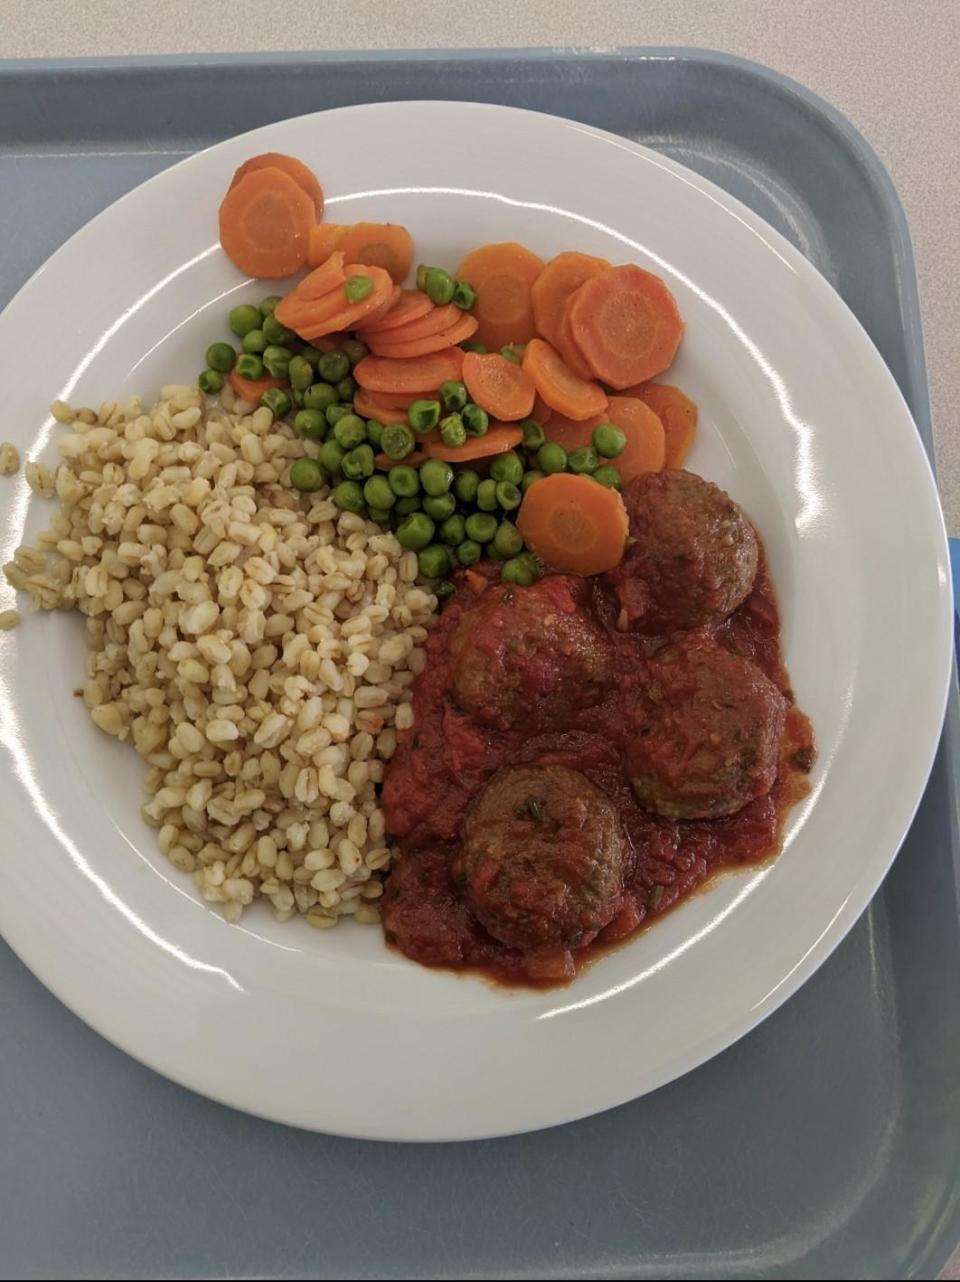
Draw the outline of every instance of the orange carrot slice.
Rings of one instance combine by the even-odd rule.
[[[387,271],[396,284],[400,284],[408,275],[413,257],[413,241],[407,228],[397,224],[361,223],[350,226],[342,243],[343,250],[348,261],[379,267]]]
[[[508,423],[492,422],[484,436],[469,438],[463,445],[455,447],[446,446],[439,437],[434,437],[433,433],[423,440],[426,456],[453,463],[473,461],[494,456],[509,451],[521,444],[523,437],[522,430]]]
[[[627,443],[622,453],[609,461],[618,471],[624,484],[634,477],[643,473],[663,470],[666,459],[666,439],[663,425],[654,411],[640,399],[618,396],[609,398],[607,409],[604,415],[590,421],[594,426],[603,421],[612,422],[624,432],[627,438]]]
[[[571,297],[569,315],[570,330],[573,341],[595,377],[619,389],[647,380],[667,369],[673,360],[683,334],[683,323],[674,297],[660,278],[631,264],[614,268],[585,282]]]
[[[367,330],[370,342],[381,341],[390,343],[412,341],[435,334],[451,327],[465,314],[453,304],[438,307],[431,303],[431,310],[418,317],[403,324],[386,330],[376,330],[371,327]]]
[[[388,471],[397,466],[402,465],[416,467],[426,460],[427,454],[421,451],[414,450],[413,452],[402,459],[393,459],[382,453],[375,455],[375,467],[381,471]]]
[[[397,393],[379,392],[361,388],[360,390],[364,396],[364,401],[374,409],[397,409],[406,411],[414,400],[423,398],[421,393]]]
[[[530,417],[532,418],[542,426],[549,422],[555,412],[549,407],[538,394],[535,398],[534,405]]]
[[[477,321],[467,313],[460,313],[460,318],[450,327],[432,335],[408,341],[397,341],[388,343],[382,339],[376,343],[370,338],[369,345],[375,353],[386,357],[403,358],[417,357],[440,351],[469,339],[477,331]]]
[[[508,242],[482,246],[468,254],[459,265],[456,275],[470,284],[478,295],[473,311],[479,326],[477,333],[478,340],[491,348],[498,348],[514,342],[523,343],[536,335],[536,328],[531,298],[531,288],[545,265],[540,258],[519,244]]]
[[[360,320],[379,309],[391,298],[395,287],[389,275],[381,269],[371,266],[351,264],[344,269],[346,279],[343,286],[334,289],[315,300],[300,300],[297,289],[278,304],[275,313],[279,321],[293,329],[302,337],[311,342],[332,332],[352,330]],[[366,297],[354,303],[349,302],[346,292],[347,281],[359,277],[367,277],[373,281],[373,289]]]
[[[269,376],[259,380],[248,379],[238,374],[235,370],[231,370],[228,375],[228,381],[235,394],[244,400],[258,405],[261,396],[268,390],[284,386],[280,380]]]
[[[315,208],[315,216],[318,221],[322,216],[324,201],[324,193],[314,173],[297,158],[280,153],[271,152],[255,156],[246,161],[236,170],[230,185],[231,189],[239,183],[247,174],[266,168],[276,168],[287,174],[311,199]]]
[[[297,301],[310,302],[322,297],[338,286],[342,286],[345,280],[344,257],[341,251],[334,251],[323,264],[312,271],[296,287]]]
[[[366,326],[367,322],[376,322],[387,317],[395,306],[401,292],[398,286],[394,286],[393,291],[380,306],[356,323],[354,328],[358,333]]]
[[[666,441],[666,469],[681,468],[695,436],[698,419],[698,409],[695,403],[673,385],[649,382],[626,389],[626,395],[641,400],[655,412],[663,425]]]
[[[574,295],[570,295],[563,305],[558,326],[556,346],[566,364],[578,377],[588,380],[593,379],[593,374],[579,350],[574,340],[570,318],[571,307]]]
[[[226,194],[219,208],[219,229],[221,246],[237,267],[248,275],[257,278],[283,277],[295,273],[305,262],[309,231],[315,220],[315,209],[311,199],[294,180],[280,169],[268,167],[247,173]]]
[[[321,222],[311,228],[308,240],[307,259],[308,266],[315,268],[323,264],[332,253],[341,248],[342,241],[349,228],[343,225]]]
[[[593,428],[601,422],[609,421],[605,415],[581,421],[572,420],[563,415],[554,413],[548,424],[543,425],[546,440],[561,445],[569,453],[576,449],[591,445]],[[617,460],[610,460],[615,466]]]
[[[386,334],[434,311],[434,305],[427,295],[418,290],[401,290],[394,306],[375,325],[369,317],[362,327],[365,332]]]
[[[526,345],[521,365],[529,375],[539,396],[554,410],[576,420],[582,420],[603,413],[608,399],[599,384],[579,378],[565,363],[555,348],[543,340],[535,337]]]
[[[611,265],[607,260],[576,252],[564,252],[551,259],[531,287],[531,299],[536,327],[540,335],[555,347],[559,347],[563,307],[567,300],[585,281],[610,269]]]
[[[452,347],[445,351],[413,359],[398,359],[369,356],[363,358],[354,368],[353,376],[358,384],[367,390],[384,393],[409,393],[420,394],[436,390],[443,381],[460,379],[465,355],[459,347]]]
[[[359,387],[354,396],[353,404],[355,412],[363,418],[376,420],[384,424],[407,424],[407,410],[384,405],[374,404],[370,399],[374,394]]]
[[[491,415],[502,420],[515,421],[529,416],[534,404],[535,388],[530,376],[522,367],[506,359],[498,353],[481,354],[471,352],[464,355],[462,377],[472,400]]]
[[[554,569],[586,576],[608,571],[618,564],[623,554],[629,527],[625,506],[619,492],[598,484],[586,475],[559,473],[543,478],[527,491],[519,511],[517,526],[528,548]]]

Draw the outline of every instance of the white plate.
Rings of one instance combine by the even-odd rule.
[[[141,767],[133,752],[97,733],[72,691],[83,673],[83,627],[76,618],[30,616],[15,633],[0,634],[0,812],[4,817],[0,930],[25,962],[74,1011],[118,1045],[171,1078],[239,1108],[305,1127],[360,1136],[424,1140],[484,1136],[558,1124],[638,1096],[703,1062],[768,1015],[824,961],[870,900],[896,852],[922,793],[941,726],[950,664],[951,604],[944,533],[933,481],[910,415],[881,359],[840,298],[793,248],[752,213],[694,174],[625,140],[559,119],[490,106],[406,102],[346,109],[279,123],[225,143],[168,170],[110,207],[55,254],[0,317],[5,369],[3,429],[30,457],[53,455],[47,404],[57,396],[82,404],[195,376],[205,344],[222,335],[228,307],[263,290],[247,286],[215,244],[217,204],[236,165],[255,152],[293,152],[318,171],[332,220],[397,220],[411,227],[423,258],[453,266],[466,248],[515,238],[546,256],[571,248],[645,266],[665,276],[687,321],[687,336],[671,377],[700,403],[702,428],[689,466],[727,488],[757,522],[770,556],[783,610],[786,656],[800,704],[813,720],[820,750],[810,798],[789,816],[784,854],[769,868],[728,876],[560,991],[503,993],[477,980],[419,968],[386,949],[378,930],[346,924],[323,934],[252,910],[239,928],[226,925],[157,851],[139,816]],[[21,476],[3,481],[2,558],[49,516]]]

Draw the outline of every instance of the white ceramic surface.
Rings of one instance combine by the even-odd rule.
[[[352,108],[271,125],[179,164],[116,203],[57,252],[0,316],[0,345],[8,371],[3,430],[30,457],[54,458],[48,403],[57,396],[82,404],[191,378],[232,303],[264,291],[247,285],[215,245],[217,203],[235,166],[256,151],[287,150],[317,168],[334,220],[388,219],[409,225],[424,259],[453,265],[465,249],[487,240],[519,239],[547,257],[570,247],[659,271],[678,297],[688,333],[671,375],[701,405],[701,429],[688,465],[722,485],[748,510],[764,537],[781,600],[787,661],[800,704],[813,719],[820,753],[810,797],[790,815],[784,853],[771,867],[728,876],[560,991],[504,993],[476,980],[421,969],[387,950],[378,931],[346,923],[330,933],[274,923],[265,910],[249,911],[238,928],[226,925],[160,855],[139,816],[141,765],[131,750],[98,734],[72,691],[83,674],[83,625],[75,618],[29,616],[16,632],[0,634],[0,807],[4,816],[0,931],[35,973],[85,1020],[139,1059],[192,1088],[251,1112],[314,1129],[379,1138],[462,1139],[547,1126],[608,1107],[661,1085],[714,1055],[772,1011],[824,960],[869,901],[897,850],[926,782],[942,719],[951,655],[951,603],[943,527],[929,468],[907,409],[880,357],[841,300],[799,254],[751,212],[688,171],[620,138],[546,116],[471,104],[403,103]],[[3,559],[50,515],[20,476],[1,483],[0,550]],[[0,609],[15,604],[4,585]]]

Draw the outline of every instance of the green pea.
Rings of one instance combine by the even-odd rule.
[[[478,562],[484,553],[479,543],[471,539],[467,539],[457,546],[456,551],[457,559],[461,566],[468,567]]]
[[[304,408],[304,396],[303,392],[297,389],[291,389],[290,396],[293,406],[297,408],[298,410]]]
[[[332,474],[340,471],[342,461],[346,453],[334,439],[328,439],[322,444],[319,454],[320,461],[327,470]]]
[[[418,565],[421,576],[430,579],[442,579],[450,572],[451,566],[450,554],[447,548],[439,544],[433,543],[422,549],[418,557]]]
[[[352,304],[363,300],[371,295],[374,290],[374,282],[372,278],[365,275],[359,274],[349,277],[344,283],[344,292],[348,301]]]
[[[413,401],[409,407],[407,413],[408,422],[413,429],[419,432],[426,432],[436,426],[440,418],[441,406],[439,401],[423,399]]]
[[[306,408],[324,412],[331,406],[337,403],[337,396],[334,388],[323,382],[318,382],[313,384],[304,391],[304,402]]]
[[[271,343],[264,351],[262,356],[263,364],[272,376],[276,378],[286,380],[288,376],[289,365],[293,354],[289,348]]]
[[[352,406],[335,403],[328,406],[325,412],[326,419],[332,428],[339,420],[347,416],[353,416],[353,411]]]
[[[356,339],[346,339],[341,345],[340,349],[347,357],[351,366],[355,366],[359,361],[369,354],[369,349],[364,343]]]
[[[453,303],[459,308],[463,310],[471,310],[475,304],[477,296],[475,290],[465,281],[456,279],[454,283],[454,291],[452,297]]]
[[[261,316],[258,308],[247,304],[235,306],[230,312],[228,318],[228,324],[231,332],[242,339],[249,333],[258,329],[261,323]]]
[[[363,492],[359,484],[351,480],[345,480],[336,486],[332,495],[335,504],[342,510],[356,512],[362,511],[364,507]]]
[[[487,544],[493,539],[497,531],[498,525],[497,518],[488,513],[478,512],[467,516],[465,523],[465,529],[468,539],[480,544]]]
[[[291,404],[289,396],[280,388],[270,388],[261,395],[259,403],[272,411],[276,420],[281,419],[290,412]]]
[[[439,391],[445,408],[449,411],[458,411],[463,409],[468,402],[468,395],[465,385],[459,380],[448,380],[441,383]]]
[[[523,540],[515,524],[508,520],[503,520],[498,526],[493,541],[493,548],[495,555],[504,560],[515,556],[523,550]]]
[[[615,425],[609,422],[598,424],[592,434],[592,444],[597,454],[604,458],[615,458],[622,453],[626,445],[626,434]]]
[[[465,519],[458,514],[454,514],[444,520],[439,527],[438,535],[441,543],[455,548],[465,540]]]
[[[506,481],[497,482],[496,490],[497,502],[501,509],[505,511],[511,511],[520,506],[522,495],[520,490],[516,484]]]
[[[346,453],[341,462],[341,470],[344,476],[350,479],[358,479],[372,477],[375,470],[375,461],[372,448],[367,444],[360,444]]]
[[[338,418],[333,429],[334,437],[345,450],[350,450],[364,443],[367,439],[366,427],[362,419],[351,412]]]
[[[434,586],[434,593],[439,600],[447,599],[455,594],[457,589],[451,581],[447,580],[443,580]]]
[[[345,353],[340,350],[324,353],[318,361],[318,373],[323,380],[332,384],[336,384],[350,373],[350,364],[349,359]]]
[[[327,483],[327,476],[321,464],[315,459],[304,457],[298,459],[291,465],[289,477],[291,485],[301,491],[308,492],[319,490]]]
[[[426,287],[427,273],[430,269],[426,264],[418,264],[416,271],[415,284],[417,289],[422,292],[426,292]]]
[[[364,498],[369,507],[384,510],[391,508],[396,503],[396,496],[389,483],[388,478],[382,475],[372,475],[364,484]]]
[[[288,379],[291,385],[295,390],[304,391],[313,384],[314,372],[309,362],[301,356],[295,356],[288,363]]]
[[[336,389],[339,399],[344,402],[352,401],[357,391],[357,386],[356,381],[349,376],[339,381],[336,385]]]
[[[444,270],[440,268],[428,268],[425,277],[425,291],[430,299],[437,305],[445,305],[452,301],[455,290],[455,283],[453,278]]]
[[[477,506],[481,511],[492,512],[496,510],[498,506],[496,492],[497,481],[489,477],[479,483],[475,500]]]
[[[215,394],[222,390],[224,383],[224,375],[219,371],[208,368],[201,372],[198,378],[198,385],[201,391],[208,394]]]
[[[428,515],[436,521],[443,521],[454,514],[456,510],[456,501],[451,492],[440,495],[427,495],[423,497],[421,507]]]
[[[468,404],[461,413],[462,420],[469,436],[479,437],[485,435],[489,426],[489,416],[481,407],[475,404]]]
[[[392,513],[391,509],[384,509],[368,507],[367,513],[368,519],[382,526],[388,526],[392,517]]]
[[[420,511],[420,506],[421,500],[418,494],[417,496],[399,498],[394,509],[398,516],[403,517]],[[395,469],[391,469],[391,473]]]
[[[504,358],[512,363],[519,365],[522,363],[522,358],[524,345],[512,344],[508,344],[500,348],[500,353]]]
[[[526,419],[520,425],[523,432],[523,448],[535,453],[545,442],[545,435],[543,427],[535,419]]]
[[[237,360],[237,353],[229,343],[219,342],[209,346],[206,352],[206,365],[219,373],[226,373],[233,369]]]
[[[536,456],[539,469],[548,475],[565,471],[567,466],[567,452],[562,446],[548,441],[537,452]]]
[[[327,425],[324,415],[317,410],[303,409],[296,414],[293,423],[294,431],[300,437],[316,441],[323,441],[327,430]]]
[[[568,455],[568,466],[570,471],[577,474],[592,474],[599,465],[599,458],[596,450],[591,446],[577,448]]]
[[[458,500],[465,504],[472,504],[476,497],[478,487],[481,481],[478,473],[470,469],[464,469],[456,474],[453,486],[454,492]]]
[[[541,471],[534,469],[526,472],[521,483],[521,491],[525,494],[536,481],[544,478],[545,474]]]
[[[272,313],[264,319],[261,327],[264,334],[270,344],[283,345],[296,341],[297,337],[295,332],[278,321]]]
[[[592,479],[608,488],[613,488],[619,490],[621,487],[621,478],[618,471],[615,467],[608,465],[599,467],[592,475]]]
[[[516,558],[528,567],[535,581],[541,577],[541,568],[535,556],[530,551],[524,551]]]
[[[235,370],[239,376],[252,381],[260,381],[264,376],[264,368],[262,359],[256,354],[243,354],[237,359]]]
[[[367,435],[370,442],[377,450],[381,448],[382,434],[384,429],[383,424],[375,420],[367,420],[366,425]]]
[[[523,464],[519,456],[514,451],[509,451],[494,458],[490,466],[490,476],[497,481],[507,481],[516,485],[522,480],[524,469]]]
[[[267,340],[262,330],[258,328],[247,332],[243,337],[241,341],[242,348],[245,353],[260,354],[265,350],[268,345]]]
[[[281,296],[274,295],[264,298],[259,305],[259,310],[262,317],[265,318],[272,315],[275,308],[281,301]]]
[[[404,518],[399,525],[396,532],[396,536],[400,544],[405,548],[416,551],[425,548],[430,544],[435,532],[435,524],[429,516],[421,512],[414,512]]]
[[[453,479],[453,468],[448,464],[436,459],[428,459],[422,466],[420,470],[420,484],[427,495],[436,496],[449,492]]]
[[[394,494],[399,497],[411,497],[419,493],[420,483],[417,471],[412,467],[405,465],[399,465],[390,469],[387,476],[390,487]]]
[[[300,354],[315,370],[320,358],[324,353],[313,345],[307,344]]]
[[[457,448],[466,443],[467,439],[466,429],[459,414],[454,413],[444,418],[439,425],[440,436],[443,444],[449,448]]]
[[[487,354],[489,350],[486,345],[481,342],[471,341],[466,341],[460,344],[461,349],[465,352],[471,352],[479,354]]]
[[[535,582],[537,577],[525,562],[519,558],[511,558],[503,562],[501,570],[501,581],[524,586],[528,586]]]
[[[384,427],[381,440],[381,448],[388,457],[395,460],[401,459],[412,453],[415,447],[415,441],[413,433],[409,427],[401,424],[392,424]]]

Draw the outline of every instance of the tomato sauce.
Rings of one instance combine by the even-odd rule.
[[[658,919],[723,870],[764,861],[776,853],[785,812],[807,791],[806,778],[815,756],[811,723],[795,706],[781,652],[779,611],[763,552],[753,589],[741,606],[724,623],[701,630],[726,648],[755,662],[783,693],[789,705],[777,781],[772,791],[727,817],[713,820],[670,820],[645,811],[636,802],[625,768],[624,706],[645,678],[645,662],[664,642],[617,630],[617,604],[598,579],[587,581],[591,612],[606,632],[615,653],[615,683],[601,703],[572,716],[569,728],[531,735],[521,727],[506,730],[480,726],[451,703],[449,640],[461,617],[478,600],[476,571],[465,577],[429,639],[427,663],[414,688],[415,727],[403,736],[383,786],[388,829],[400,834],[400,856],[388,879],[385,902],[388,930],[392,916],[403,923],[402,936],[390,940],[421,963],[479,970],[507,985],[545,986],[565,982],[600,952]],[[621,911],[591,945],[576,951],[532,957],[500,944],[475,920],[451,880],[450,871],[463,818],[476,795],[499,768],[521,764],[561,764],[580,771],[616,803],[629,844]]]

